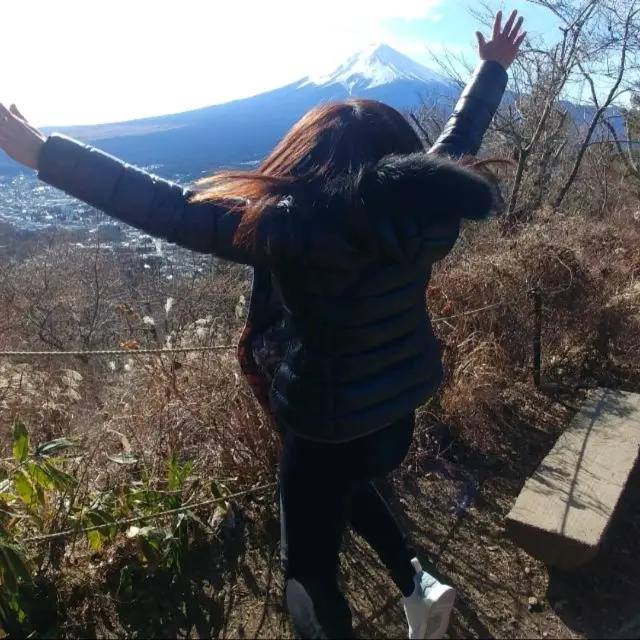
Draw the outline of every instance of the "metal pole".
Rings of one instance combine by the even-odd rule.
[[[541,361],[542,357],[541,346],[542,320],[542,295],[538,289],[534,289],[531,293],[534,304],[534,328],[533,351],[533,367],[534,383],[537,389],[541,387]]]

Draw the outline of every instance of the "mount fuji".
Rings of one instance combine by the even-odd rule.
[[[419,64],[385,44],[370,46],[351,57],[329,74],[309,77],[300,82],[300,87],[310,86],[321,87],[340,85],[350,94],[365,91],[386,85],[403,81],[440,85],[446,83],[443,77],[424,66]]]
[[[58,128],[56,130],[94,145],[131,163],[143,166],[154,165],[154,172],[168,176],[179,173],[194,177],[222,166],[255,165],[268,153],[290,127],[309,109],[317,104],[354,97],[376,99],[387,103],[400,110],[407,110],[419,104],[422,97],[449,107],[459,93],[460,89],[438,74],[388,46],[383,44],[370,46],[351,57],[329,74],[306,77],[283,87],[248,98],[177,114],[102,125]],[[5,156],[0,155],[0,174],[13,173],[20,168]],[[44,127],[45,134],[52,130]]]

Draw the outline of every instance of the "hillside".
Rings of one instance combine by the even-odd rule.
[[[282,606],[275,486],[280,441],[257,407],[237,368],[233,349],[162,356],[136,353],[137,348],[233,346],[242,328],[250,277],[245,269],[224,264],[168,280],[157,267],[143,268],[145,258],[69,245],[62,236],[45,236],[18,251],[19,258],[0,256],[0,300],[3,310],[0,350],[94,350],[125,346],[125,355],[0,358],[0,421],[4,424],[1,498],[4,539],[29,565],[13,564],[17,582],[0,585],[0,628],[15,637],[292,637]],[[503,520],[522,486],[593,386],[615,385],[640,392],[637,339],[640,328],[637,245],[640,230],[632,208],[621,207],[607,219],[547,216],[543,211],[516,236],[501,235],[498,221],[479,229],[467,228],[454,255],[436,271],[427,300],[445,356],[447,375],[440,395],[419,411],[415,442],[404,466],[392,477],[395,510],[425,558],[460,591],[450,632],[453,637],[624,637],[621,630],[634,621],[639,571],[635,546],[640,525],[636,476],[600,558],[577,577],[552,572],[519,549],[505,534]],[[349,593],[360,637],[403,637],[402,608],[384,571],[361,539],[348,535],[340,576]],[[527,289],[535,283],[544,292],[543,375],[549,391],[532,385],[531,351],[533,315]]]

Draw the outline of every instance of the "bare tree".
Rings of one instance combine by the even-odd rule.
[[[638,153],[638,145],[640,145],[640,94],[634,94],[631,100],[631,106],[622,110],[625,123],[625,139],[621,140],[617,130],[607,117],[603,121],[610,133],[614,145],[621,159],[630,175],[634,176],[636,179],[640,179],[640,156]]]
[[[591,101],[595,110],[579,147],[570,172],[555,200],[555,207],[559,209],[575,181],[590,143],[599,125],[603,124],[611,131],[616,129],[606,117],[610,108],[617,103],[624,94],[631,90],[630,78],[639,70],[640,38],[640,2],[636,0],[600,0],[592,3],[594,9],[590,16],[591,28],[588,34],[588,41],[583,43],[577,66],[589,88]],[[576,32],[578,27],[572,18],[571,3],[554,0],[531,0],[536,4],[548,8],[565,26],[566,30]],[[596,84],[597,79],[609,81],[610,87],[603,97],[600,96]]]
[[[623,119],[619,104],[625,93],[637,83],[640,70],[639,58],[640,0],[528,0],[533,4],[546,9],[558,28],[549,30],[545,35],[531,36],[522,49],[521,55],[511,69],[507,94],[485,138],[484,151],[490,155],[514,160],[516,170],[504,185],[508,196],[504,218],[508,227],[527,220],[545,204],[558,210],[577,185],[581,168],[588,153],[597,155],[589,166],[600,167],[604,158],[615,152],[631,172],[637,171],[637,161],[631,135],[627,131],[626,142],[620,139],[620,123]],[[426,100],[422,109],[411,114],[414,125],[428,143],[437,135],[442,118]],[[464,85],[463,76],[473,68],[466,60],[453,54],[434,57],[442,72],[457,86]],[[480,23],[489,27],[496,9],[484,2],[470,12]],[[587,104],[582,95],[586,87],[588,91]]]

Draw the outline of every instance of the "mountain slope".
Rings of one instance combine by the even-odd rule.
[[[253,97],[182,113],[121,123],[84,127],[64,127],[56,130],[89,142],[131,163],[141,165],[162,165],[158,173],[168,175],[178,172],[196,175],[223,165],[234,165],[257,162],[268,153],[284,134],[307,110],[320,103],[357,97],[381,100],[399,109],[408,109],[419,103],[420,97],[428,95],[449,105],[459,90],[437,74],[386,45],[370,47],[352,57],[330,74],[317,77],[307,77],[288,85]],[[0,173],[14,172],[18,167],[3,156],[0,160]]]
[[[347,60],[330,73],[317,76],[309,76],[286,86],[248,98],[181,113],[126,122],[84,127],[64,127],[57,130],[90,143],[133,164],[144,166],[152,165],[158,174],[171,177],[178,173],[191,179],[222,166],[256,165],[274,147],[288,129],[309,109],[318,104],[356,97],[380,100],[402,111],[414,107],[424,99],[447,110],[452,106],[460,92],[458,87],[433,71],[384,44],[370,46]],[[575,123],[583,124],[591,119],[594,109],[567,104]],[[0,174],[16,174],[21,168],[0,152]],[[615,127],[621,126],[620,118],[614,118]]]

